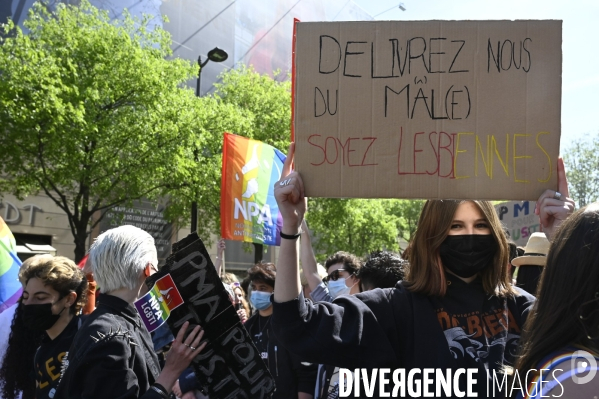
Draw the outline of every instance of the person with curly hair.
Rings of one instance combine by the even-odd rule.
[[[23,324],[31,331],[42,333],[41,344],[35,355],[34,362],[34,369],[36,392],[36,398],[48,397],[53,398],[59,381],[62,362],[81,324],[80,313],[81,309],[86,302],[87,278],[74,262],[65,257],[57,256],[39,261],[38,263],[20,272],[20,278],[25,284],[22,299],[23,306],[22,311]]]
[[[7,339],[1,350],[0,357],[3,361],[0,365],[0,399],[35,399],[35,381],[33,377],[33,362],[36,351],[39,346],[43,332],[33,331],[27,328],[23,321],[23,303],[22,298],[14,305],[14,312],[10,312],[12,307],[3,312],[2,317],[14,313],[9,319],[1,320],[10,323],[6,337],[1,337]],[[28,268],[53,257],[51,255],[45,254],[26,259],[21,266],[20,272],[24,273]],[[25,289],[25,283],[21,280],[21,283]]]
[[[377,288],[390,288],[395,286],[397,282],[403,280],[404,276],[404,269],[407,262],[401,258],[399,254],[387,251],[375,251],[368,255],[363,265],[358,271],[357,276],[361,283],[363,291],[368,291]]]

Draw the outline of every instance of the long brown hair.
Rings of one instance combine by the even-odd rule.
[[[599,349],[592,341],[599,336],[599,204],[595,203],[578,211],[565,221],[558,230],[549,249],[546,265],[542,273],[537,293],[537,300],[526,321],[521,339],[521,351],[516,367],[520,373],[534,368],[548,354],[570,344],[578,344],[595,351]]]
[[[445,273],[439,257],[439,249],[449,232],[456,211],[459,205],[465,202],[464,200],[430,200],[425,203],[420,216],[417,229],[406,253],[409,263],[406,279],[409,289],[414,292],[435,296],[445,296],[447,285]],[[510,295],[514,293],[510,278],[508,267],[509,257],[509,250],[506,238],[501,224],[493,206],[490,202],[474,200],[473,202],[482,212],[497,243],[498,249],[493,261],[493,265],[480,272],[485,292],[495,295]]]

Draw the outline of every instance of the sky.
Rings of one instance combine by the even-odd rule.
[[[599,134],[599,103],[596,96],[599,92],[599,51],[595,50],[599,43],[599,0],[571,0],[567,1],[545,0],[504,0],[500,1],[478,0],[403,0],[405,11],[401,11],[398,6],[400,2],[395,0],[352,0],[378,20],[504,20],[527,19],[563,19],[562,45],[563,59],[562,92],[562,114],[561,153],[570,146],[574,140],[585,139]],[[376,15],[393,7],[393,9],[380,15]]]

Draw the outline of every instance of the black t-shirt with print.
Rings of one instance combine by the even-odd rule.
[[[54,398],[56,388],[60,379],[62,361],[69,349],[79,327],[79,316],[74,316],[65,329],[53,340],[45,333],[34,359],[34,368],[36,384],[36,399]]]
[[[448,285],[446,295],[442,298],[431,298],[439,322],[446,338],[450,351],[460,368],[473,368],[482,366],[487,370],[493,370],[500,371],[503,365],[512,365],[516,353],[521,330],[507,306],[507,299],[485,294],[480,277],[469,284],[456,277],[448,275]]]

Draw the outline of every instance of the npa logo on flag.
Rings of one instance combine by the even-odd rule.
[[[151,290],[145,295],[134,303],[140,316],[149,332],[152,332],[162,325],[167,320],[170,315],[171,311],[183,304],[184,302],[170,274],[168,274],[156,281]]]
[[[221,233],[223,238],[227,239],[271,245],[279,245],[280,241],[279,234],[282,222],[274,196],[274,183],[279,180],[286,156],[281,152],[268,144],[236,135],[225,133],[224,137],[221,190]]]

